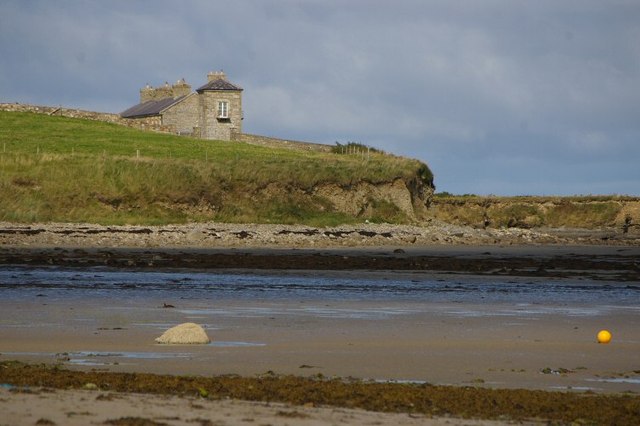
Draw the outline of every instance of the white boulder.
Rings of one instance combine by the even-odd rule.
[[[154,340],[158,343],[165,344],[207,344],[211,341],[205,331],[200,325],[193,323],[184,323],[169,329],[159,337]]]

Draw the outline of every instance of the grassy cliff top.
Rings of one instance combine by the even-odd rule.
[[[270,200],[251,200],[256,189],[274,185],[288,193],[291,188],[309,192],[318,185],[331,183],[345,188],[358,182],[381,183],[401,179],[409,182],[417,178],[430,186],[433,177],[427,166],[420,161],[372,152],[367,156],[267,148],[236,142],[210,141],[141,131],[103,122],[26,113],[0,111],[0,220],[22,222],[51,221],[114,224],[160,224],[212,220],[236,222],[269,222],[331,224],[354,221],[353,217],[334,211],[319,199],[310,204],[291,195]]]

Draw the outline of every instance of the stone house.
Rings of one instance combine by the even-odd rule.
[[[167,84],[154,88],[147,84],[140,92],[140,103],[120,113],[120,117],[144,121],[149,127],[160,128],[174,133],[206,139],[227,140],[232,140],[234,135],[242,134],[242,88],[228,81],[224,71],[208,73],[208,82],[197,89],[193,92],[190,85],[183,78],[172,85]]]

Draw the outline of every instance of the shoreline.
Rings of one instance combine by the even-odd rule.
[[[432,222],[424,226],[377,224],[346,225],[332,228],[317,228],[299,225],[237,224],[205,223],[159,226],[111,226],[55,223],[41,224],[21,224],[0,222],[0,264],[52,265],[63,266],[105,266],[125,268],[180,268],[221,270],[225,269],[328,270],[415,270],[422,272],[555,277],[581,277],[627,281],[640,281],[640,233],[623,233],[614,229],[596,230],[531,230],[515,228],[501,229],[479,229]]]
[[[591,231],[559,229],[546,232],[514,228],[504,229],[479,229],[436,223],[423,226],[376,224],[348,225],[330,228],[317,228],[299,225],[237,224],[206,223],[160,226],[111,226],[55,223],[41,224],[21,224],[0,222],[0,265],[63,266],[67,267],[174,268],[217,270],[359,270],[419,271],[440,274],[475,274],[479,275],[578,278],[627,282],[640,281],[640,233],[624,234],[613,229]]]
[[[291,271],[311,270],[320,271],[411,271],[431,274],[563,278],[589,279],[601,281],[640,282],[640,246],[524,246],[432,246],[396,248],[392,247],[360,247],[313,249],[253,248],[184,248],[62,247],[32,247],[0,246],[0,265],[79,267],[104,267],[139,270],[185,269],[189,270],[228,271],[232,270]]]
[[[367,247],[400,247],[404,248],[432,246],[585,246],[640,246],[640,232],[623,233],[619,228],[584,229],[552,228],[527,229],[521,228],[477,228],[448,224],[434,219],[421,225],[399,225],[366,223],[323,228],[303,225],[207,223],[156,226],[132,225],[106,225],[63,223],[39,223],[29,224],[0,222],[0,246],[39,247],[61,247],[162,248],[173,249],[184,248],[258,248],[313,249]]]

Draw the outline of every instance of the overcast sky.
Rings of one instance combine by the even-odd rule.
[[[138,90],[147,83],[155,86],[185,78],[195,88],[205,83],[207,71],[223,69],[232,82],[243,87],[244,132],[323,143],[355,141],[425,161],[435,171],[437,191],[503,195],[640,194],[640,0],[466,0],[367,0],[287,0],[74,1],[0,0],[0,102],[19,102],[72,107],[118,113],[138,102]]]

